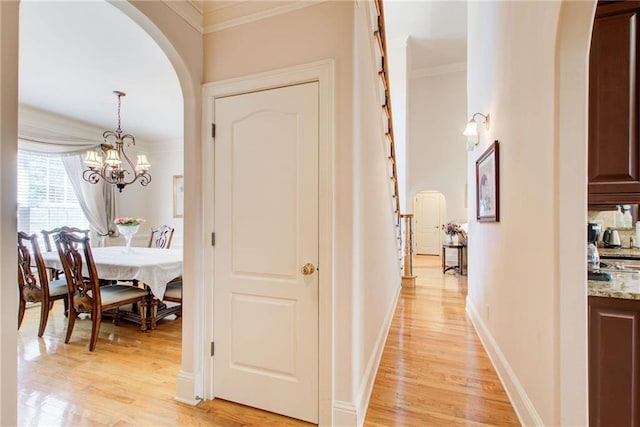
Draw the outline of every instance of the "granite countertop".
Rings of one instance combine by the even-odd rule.
[[[640,259],[640,248],[633,247],[631,248],[621,248],[617,249],[611,248],[598,248],[598,252],[601,258],[615,258],[636,259]]]
[[[636,300],[640,300],[640,272],[627,273],[625,272],[616,272],[608,271],[612,276],[612,281],[600,281],[588,280],[588,295],[591,296],[616,298]]]

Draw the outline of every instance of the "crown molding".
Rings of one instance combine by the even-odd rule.
[[[204,10],[203,1],[191,0],[174,1],[168,0],[163,0],[164,3],[178,15],[201,34],[203,33],[203,24]]]
[[[205,34],[214,32],[275,16],[288,13],[296,10],[316,5],[329,0],[307,0],[305,1],[267,2],[248,2],[244,1],[226,2],[220,6],[205,10],[204,15],[204,32]],[[273,4],[279,4],[274,7]]]
[[[439,75],[447,74],[457,72],[466,71],[466,62],[460,62],[436,67],[426,68],[419,69],[411,71],[410,78],[413,79],[428,77]]]

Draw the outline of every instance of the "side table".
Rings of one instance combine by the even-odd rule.
[[[442,272],[444,273],[449,270],[453,269],[457,270],[459,274],[463,275],[467,275],[466,266],[464,262],[465,260],[466,245],[456,244],[442,244]],[[446,249],[457,249],[457,265],[446,266]]]

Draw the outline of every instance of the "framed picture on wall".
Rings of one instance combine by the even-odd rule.
[[[499,143],[497,140],[476,160],[476,212],[477,221],[482,222],[499,222]]]
[[[182,218],[184,214],[184,179],[183,175],[173,175],[173,214],[174,218]]]

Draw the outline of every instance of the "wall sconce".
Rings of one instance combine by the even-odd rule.
[[[467,142],[467,150],[470,151],[479,143],[479,135],[478,133],[476,117],[479,116],[482,118],[482,122],[486,131],[490,126],[490,114],[475,113],[469,121],[463,133],[464,135],[468,137]]]

